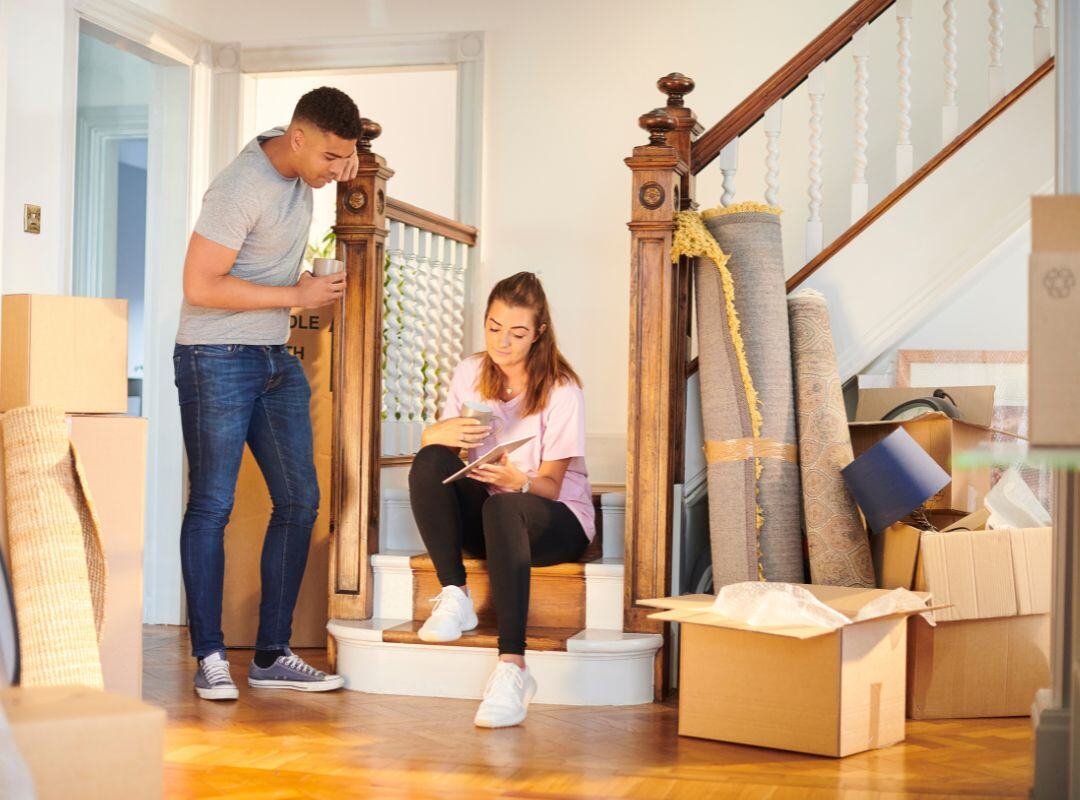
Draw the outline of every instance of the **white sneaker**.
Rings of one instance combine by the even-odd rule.
[[[448,642],[458,640],[464,631],[475,629],[479,625],[471,597],[458,587],[451,585],[443,588],[438,596],[432,599],[435,605],[431,615],[424,623],[418,632],[418,637],[424,642]]]
[[[527,668],[523,669],[510,662],[500,661],[487,682],[483,700],[474,718],[474,724],[479,727],[492,728],[515,726],[524,721],[527,713],[528,706],[537,690],[537,683]]]

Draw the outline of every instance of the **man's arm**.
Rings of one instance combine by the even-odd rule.
[[[190,240],[184,267],[184,295],[187,302],[193,306],[239,311],[299,307],[316,308],[331,304],[344,296],[346,276],[342,273],[316,278],[305,271],[295,286],[269,286],[252,283],[229,274],[238,252],[208,239],[194,232]]]

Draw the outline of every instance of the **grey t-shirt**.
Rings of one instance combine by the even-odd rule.
[[[205,238],[238,251],[231,275],[256,284],[275,286],[295,285],[299,277],[312,219],[312,188],[299,178],[287,179],[278,172],[260,146],[261,142],[284,133],[284,129],[276,128],[256,136],[213,181],[204,196],[201,212],[193,230]],[[176,342],[183,345],[223,344],[282,345],[289,337],[289,312],[288,308],[236,311],[192,306],[184,301]]]

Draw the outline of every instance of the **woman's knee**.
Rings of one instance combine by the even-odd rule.
[[[489,528],[500,528],[517,523],[524,523],[528,496],[518,493],[503,492],[491,495],[485,502],[482,510],[485,530]]]
[[[462,468],[462,461],[452,449],[442,445],[429,445],[420,449],[414,457],[409,476],[410,487],[419,481],[441,480]]]

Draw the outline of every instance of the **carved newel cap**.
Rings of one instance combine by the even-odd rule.
[[[673,72],[657,80],[657,87],[668,96],[667,106],[675,108],[684,106],[684,95],[692,92],[696,85],[694,80],[678,72]]]
[[[382,131],[381,125],[368,118],[361,118],[361,134],[357,144],[357,148],[358,152],[365,153],[371,152],[371,145],[372,141],[380,136]]]
[[[639,117],[639,126],[650,133],[649,145],[667,145],[666,136],[668,132],[675,130],[677,126],[676,119],[663,108],[657,108]]]

